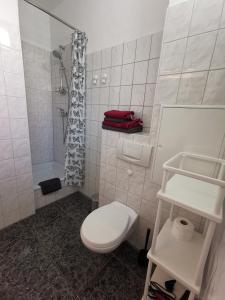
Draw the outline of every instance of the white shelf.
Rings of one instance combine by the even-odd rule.
[[[195,232],[191,241],[185,241],[177,240],[171,233],[172,223],[169,218],[164,225],[157,238],[156,246],[154,255],[151,252],[151,248],[148,254],[148,258],[150,259],[173,278],[189,289],[199,295],[200,289],[200,285],[196,285],[194,280],[195,278],[196,270],[200,256],[202,247],[204,240],[203,236],[199,233]]]
[[[207,218],[212,220],[216,222],[222,222],[222,209],[219,214],[215,214],[215,204],[217,200],[220,191],[220,187],[216,185],[193,178],[177,174],[175,174],[166,184],[165,192],[159,191],[157,196],[161,199],[184,208],[193,212],[199,215]]]

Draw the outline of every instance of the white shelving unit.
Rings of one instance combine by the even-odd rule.
[[[148,300],[148,289],[150,282],[152,263],[156,264],[159,269],[170,277],[177,280],[186,289],[190,290],[189,300],[193,300],[200,292],[203,273],[207,256],[209,251],[214,232],[216,227],[216,223],[222,222],[222,210],[225,193],[225,183],[224,179],[225,173],[225,160],[194,154],[182,152],[178,154],[166,162],[163,166],[163,177],[161,190],[157,194],[159,201],[152,243],[151,248],[148,253],[148,257],[149,261],[144,293],[143,300]],[[206,219],[204,230],[202,234],[195,231],[193,237],[190,241],[177,240],[172,234],[172,226],[174,218],[174,207],[179,207],[199,215]],[[163,202],[171,203],[170,216],[163,226],[161,230],[160,229]],[[201,164],[201,172],[196,172],[196,166]],[[204,172],[210,167],[214,176],[207,174],[210,172]],[[192,161],[187,170],[186,166],[188,161]],[[193,166],[195,171],[190,170],[190,165]]]

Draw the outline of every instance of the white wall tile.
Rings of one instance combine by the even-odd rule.
[[[95,137],[95,140],[97,135],[98,137],[98,122],[97,120],[93,120],[89,123],[91,124],[90,130],[90,134]],[[90,146],[93,150],[97,150],[97,145],[96,145],[97,143],[97,139],[94,146],[92,143]],[[91,138],[90,139],[91,141]]]
[[[142,84],[146,83],[147,78],[148,62],[149,61],[141,61],[143,62],[139,62],[135,63],[134,71],[134,75],[133,84]]]
[[[132,86],[121,86],[120,91],[120,100],[119,104],[122,105],[130,105],[131,101],[131,98]]]
[[[176,103],[176,101],[178,90],[180,79],[180,75],[178,74],[179,75],[161,76],[158,79],[156,91],[155,102],[159,104],[172,104]]]
[[[12,118],[26,118],[27,116],[27,110],[26,99],[24,98],[8,97],[8,102],[9,116]]]
[[[13,159],[8,159],[10,160],[6,160],[0,161],[0,179],[2,180],[7,178],[11,178],[15,176],[15,172],[14,161]]]
[[[212,61],[211,66],[210,68],[212,69],[225,68],[225,29],[223,29],[219,31],[216,43],[216,46],[214,52]]]
[[[154,84],[146,84],[145,95],[145,99],[144,106],[153,106],[155,93],[155,89],[156,85]]]
[[[104,114],[107,110],[108,112],[108,106],[106,105],[100,105],[99,108],[99,117],[98,121],[102,122],[104,119]]]
[[[22,192],[24,193],[19,194],[18,199],[19,210],[20,214],[20,218],[26,218],[31,215],[35,213],[34,198],[34,194],[32,190],[26,190]]]
[[[92,71],[88,71],[86,74],[86,82],[87,88],[91,88],[92,86],[93,75]]]
[[[26,173],[30,173],[32,172],[31,163],[30,157],[24,157],[22,158],[16,158],[15,161],[15,167],[16,175],[21,175]]]
[[[132,94],[131,106],[132,105],[138,105],[142,106],[144,105],[145,91],[145,85],[133,85]]]
[[[221,69],[221,70],[210,71],[206,87],[205,95],[203,100],[203,104],[220,105],[225,105],[225,84],[224,86],[225,78],[225,69]]]
[[[0,69],[0,95],[5,95],[6,93],[5,83],[3,71]]]
[[[104,87],[100,89],[100,93],[99,104],[103,105],[102,104],[108,105],[109,103],[109,87]]]
[[[162,32],[158,32],[158,33],[152,35],[152,40],[150,54],[150,59],[157,58],[161,57],[160,56],[162,41]]]
[[[143,126],[149,128],[151,124],[152,111],[152,107],[144,107],[143,110],[142,118],[143,124]]]
[[[127,64],[122,66],[122,74],[121,85],[131,85],[133,81],[134,64]]]
[[[136,46],[136,39],[135,41],[131,41],[124,44],[123,62],[123,64],[126,64],[134,62],[135,58]]]
[[[101,69],[101,51],[100,51],[93,53],[93,70],[97,70]]]
[[[9,139],[11,137],[10,130],[9,119],[6,118],[2,119],[0,117],[0,129],[1,127],[0,134],[0,139]]]
[[[0,97],[0,167],[0,178],[1,218],[0,227],[5,227],[19,220],[25,216],[20,212],[18,204],[19,196],[19,192],[23,190],[24,186],[18,187],[16,182],[15,157],[15,153],[13,149],[13,137],[17,138],[26,136],[29,144],[26,104],[23,66],[23,62],[21,52],[21,44],[18,19],[15,15],[18,16],[18,8],[16,4],[7,16],[3,18],[8,17],[13,20],[13,24],[5,21],[0,18],[0,27],[6,30],[9,37],[10,44],[8,44],[0,38],[1,48],[1,58],[0,69],[3,69],[5,72],[0,71],[0,95],[5,95],[5,98]],[[35,79],[41,83],[48,82],[46,77],[39,76],[39,68],[34,67],[38,77],[28,81],[34,85]],[[25,205],[20,207],[27,210],[26,217],[30,214],[29,206]],[[31,189],[29,198],[32,203],[33,188]],[[31,63],[35,64],[33,60],[26,69],[29,70]],[[16,119],[13,117],[24,118],[22,119]],[[28,153],[28,157],[30,161],[30,153]],[[31,177],[31,167],[29,171]],[[15,97],[19,98],[11,98],[10,96]],[[47,68],[47,64],[45,64],[45,68]],[[6,48],[10,46],[12,48]]]
[[[113,185],[109,183],[106,182],[104,188],[104,197],[105,197],[107,202],[109,203],[113,201],[115,201],[115,185]]]
[[[2,60],[2,64],[3,68],[6,72],[14,73],[18,74],[23,72],[23,66],[22,55],[21,50],[16,50],[9,48],[5,47],[1,47]]]
[[[150,60],[149,61],[148,72],[147,79],[147,83],[156,83],[157,79],[159,64],[159,59],[152,59]]]
[[[102,68],[106,68],[111,66],[111,60],[112,52],[111,54],[112,49],[111,48],[107,48],[107,49],[102,50]]]
[[[112,48],[112,66],[117,66],[122,65],[123,57],[123,44],[113,47]]]
[[[87,88],[86,93],[86,104],[89,105],[91,104],[92,100],[92,90],[89,88]]]
[[[169,6],[167,11],[165,27],[164,32],[164,41],[167,42],[180,39],[187,37],[193,8],[194,0],[187,0],[185,1],[181,1],[174,5]]]
[[[21,193],[25,190],[32,190],[33,188],[33,180],[32,173],[25,173],[25,174],[17,176],[16,179],[17,190],[20,194]]]
[[[181,79],[179,90],[178,94],[177,103],[184,104],[193,104],[200,105],[202,101],[205,88],[208,72],[196,72],[192,73],[182,74]]]
[[[127,192],[123,189],[116,188],[115,200],[118,201],[123,204],[126,205],[127,201]]]
[[[214,31],[215,32],[211,32],[195,36],[188,38],[187,49],[185,56],[183,71],[187,72],[200,71],[209,69],[210,64],[213,53],[214,48],[216,39],[216,32]]]
[[[120,91],[120,87],[110,87],[110,97],[109,95],[110,100],[109,101],[110,105],[118,105],[119,103],[120,96],[119,95]]]
[[[8,96],[23,97],[25,96],[25,92],[24,77],[20,75],[10,73],[6,73],[4,74],[5,78],[6,90]]]
[[[116,182],[116,187],[125,191],[128,190],[129,181],[129,177],[126,169],[118,168],[117,167]]]
[[[93,67],[93,57],[92,52],[91,54],[87,54],[86,58],[87,70],[88,71],[92,71]]]
[[[132,193],[128,192],[127,201],[127,205],[133,209],[138,213],[139,213],[141,204],[141,200],[140,196],[136,195],[131,192]]]
[[[136,55],[136,56],[135,60],[138,61],[148,60],[150,56],[151,40],[151,36],[146,36],[137,40]]]
[[[113,185],[115,185],[116,181],[116,167],[115,167],[108,165],[106,166],[105,175],[105,181]]]
[[[15,139],[19,139],[28,138],[29,136],[28,126],[28,122],[27,119],[11,119],[10,121],[11,131],[12,137]]]
[[[140,215],[143,219],[147,220],[151,220],[154,223],[156,215],[156,209],[152,206],[150,202],[145,200],[146,199],[142,199],[141,204],[140,211]]]
[[[93,88],[92,91],[92,104],[99,104],[100,98],[100,89],[98,88]]]
[[[192,35],[201,33],[214,30],[218,28],[219,28],[220,19],[223,6],[223,0],[196,0],[195,3],[192,20],[190,30],[190,34]]]
[[[13,207],[16,208],[17,196],[16,180],[14,179],[9,179],[7,180],[0,181],[0,186],[1,190],[0,195],[1,193],[1,207],[3,211],[4,214],[9,214]]]
[[[99,109],[99,105],[92,105],[91,116],[91,120],[93,120],[98,121]]]
[[[12,158],[13,158],[13,150],[11,140],[0,140],[0,160],[6,160]]]
[[[225,6],[224,6],[221,19],[220,26],[221,28],[225,28]]]
[[[12,207],[16,209],[9,210],[11,211],[7,213],[3,213],[4,225],[4,227],[8,227],[10,225],[19,221],[20,219],[20,214],[18,208],[16,207],[17,205],[17,203],[14,203],[14,207]]]
[[[110,86],[119,86],[121,81],[121,66],[114,66],[116,67],[112,67],[111,72],[111,79]]]
[[[0,118],[8,118],[8,111],[7,98],[4,96],[0,96]]]
[[[183,63],[187,40],[186,39],[183,39],[179,40],[164,44],[162,49],[160,65],[160,75],[174,74],[177,73],[181,72]]]

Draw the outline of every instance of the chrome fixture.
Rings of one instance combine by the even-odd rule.
[[[61,95],[65,96],[69,91],[69,86],[67,77],[66,73],[66,69],[63,63],[63,51],[65,51],[65,47],[61,45],[59,45],[59,50],[53,50],[53,52],[52,53],[55,58],[59,59],[60,65],[59,71],[60,75],[60,87],[55,91],[57,92]],[[63,86],[63,76],[65,77],[66,85],[66,87]]]
[[[61,45],[59,45],[59,49],[57,50],[53,50],[52,55],[59,60],[60,64],[59,68],[60,82],[60,87],[55,91],[58,92],[60,95],[65,96],[67,93],[68,97],[68,102],[67,111],[61,108],[58,108],[62,120],[63,130],[63,143],[65,144],[67,132],[68,120],[68,115],[70,107],[70,99],[69,88],[69,84],[66,72],[66,69],[63,62],[63,52],[65,51],[65,47]],[[64,86],[63,85],[63,76],[65,79],[66,87]]]
[[[24,0],[24,1],[40,10],[52,17],[58,21],[65,25],[73,30],[76,30],[76,28],[70,24],[66,22],[62,19],[55,15],[45,9],[29,0]]]

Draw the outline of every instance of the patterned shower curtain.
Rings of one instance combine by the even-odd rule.
[[[65,184],[68,185],[82,186],[84,182],[85,166],[85,112],[86,78],[85,64],[86,50],[87,38],[85,33],[76,30],[72,35],[72,75],[70,89],[70,103],[68,115],[67,133],[66,142],[65,165]]]

